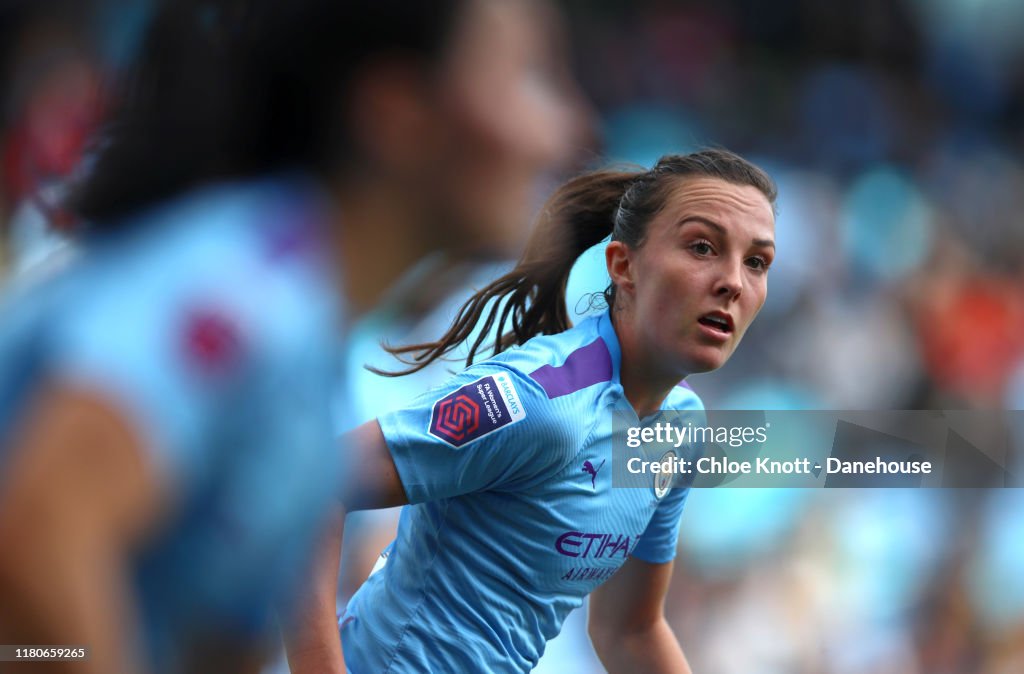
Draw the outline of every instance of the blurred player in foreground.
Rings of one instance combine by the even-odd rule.
[[[249,42],[264,32],[275,40],[263,45],[278,61],[263,85],[278,94],[309,67],[283,47],[299,38],[299,20],[270,23],[259,7],[239,25],[210,3],[168,3],[153,20],[123,105],[73,206],[88,222],[78,260],[63,273],[17,291],[4,306],[0,335],[0,579],[0,641],[7,644],[73,644],[89,648],[88,660],[25,666],[93,672],[246,670],[255,667],[275,598],[285,596],[322,523],[326,496],[339,487],[340,467],[331,452],[329,400],[341,287],[338,234],[329,200],[320,186],[334,160],[330,125],[310,113],[329,104],[324,88],[308,92],[295,119],[275,117],[241,88],[258,64]]]
[[[335,386],[341,297],[356,311],[369,308],[413,260],[434,249],[470,250],[483,239],[503,245],[523,213],[506,211],[500,223],[481,206],[502,198],[525,202],[522,192],[567,133],[558,97],[545,95],[541,58],[504,32],[505,57],[485,59],[492,46],[466,42],[484,37],[462,25],[473,16],[495,22],[495,2],[344,2],[301,0],[287,2],[169,2],[153,23],[127,97],[74,205],[89,223],[78,262],[61,275],[19,292],[5,304],[0,332],[0,572],[0,643],[88,645],[90,660],[66,664],[68,671],[241,671],[258,666],[274,602],[291,595],[341,473],[328,402]],[[412,213],[431,221],[385,216]]]
[[[618,411],[639,422],[667,410],[701,410],[701,402],[682,381],[689,374],[717,369],[729,358],[766,299],[768,270],[774,255],[774,183],[761,170],[729,152],[714,150],[665,158],[646,172],[597,171],[570,181],[553,195],[517,268],[483,289],[466,304],[448,333],[437,342],[400,349],[422,367],[466,341],[481,320],[484,328],[470,348],[470,362],[489,335],[499,335],[494,358],[475,365],[404,408],[363,425],[343,440],[354,448],[358,487],[346,505],[357,509],[406,503],[396,539],[338,621],[347,663],[353,672],[491,671],[516,672],[531,670],[567,615],[591,592],[590,632],[599,655],[610,672],[686,672],[689,666],[662,613],[687,488],[670,490],[645,476],[642,489],[611,489],[611,412]],[[565,303],[565,284],[576,257],[611,234],[605,257],[612,284],[606,294],[610,310],[570,328]],[[313,603],[309,627],[322,642],[338,639],[330,613]],[[338,663],[309,660],[295,672],[333,671]],[[324,581],[319,591],[334,598]]]

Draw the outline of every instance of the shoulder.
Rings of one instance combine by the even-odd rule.
[[[514,430],[532,435],[556,429],[558,422],[558,415],[541,386],[524,372],[508,364],[492,359],[471,366],[448,381],[445,385],[421,396],[421,407],[430,407],[431,419],[429,433],[455,446],[465,445],[504,426],[517,426]]]
[[[100,390],[142,424],[154,447],[192,446],[216,425],[235,423],[223,410],[262,410],[254,418],[279,425],[288,421],[265,412],[276,403],[316,399],[319,391],[328,389],[333,372],[338,312],[326,283],[313,279],[308,263],[274,256],[257,220],[249,219],[250,207],[224,215],[239,206],[233,193],[193,196],[137,217],[155,222],[125,223],[125,231],[89,242],[72,265],[40,286],[31,289],[4,312],[0,351],[47,369],[53,378]],[[0,368],[0,377],[6,377],[11,368]]]
[[[544,424],[550,437],[559,438],[566,452],[573,453],[579,448],[601,417],[600,412],[613,385],[615,364],[612,351],[597,330],[593,321],[588,321],[562,333],[535,337],[522,346],[487,362],[490,367],[500,367],[509,372],[516,383],[524,392],[527,410],[537,410],[539,423]]]
[[[191,349],[217,350],[237,345],[240,353],[252,354],[301,351],[303,343],[331,331],[339,315],[327,278],[327,266],[317,259],[313,208],[287,183],[259,182],[212,187],[189,194],[134,217],[134,221],[124,225],[126,232],[91,241],[76,273],[79,283],[72,320],[79,323],[108,325],[129,339],[145,334],[144,324],[172,341],[176,335]]]
[[[608,350],[597,334],[588,334],[588,330],[574,328],[561,334],[535,337],[523,345],[471,366],[450,378],[441,385],[421,395],[404,408],[380,416],[382,424],[393,430],[417,429],[456,447],[468,446],[485,435],[504,438],[514,437],[520,440],[542,440],[551,448],[575,451],[585,439],[598,416],[594,413],[612,378],[612,361]],[[413,426],[397,422],[411,418]]]
[[[589,432],[589,421],[593,415],[582,415],[567,407],[564,400],[553,400],[539,383],[527,373],[505,362],[493,359],[474,365],[454,376],[442,385],[423,394],[406,406],[377,417],[388,441],[419,437],[432,442],[440,442],[455,449],[499,445],[517,447],[517,453],[541,452],[549,460],[557,462],[559,456],[575,452]]]
[[[499,355],[494,361],[516,370],[533,383],[547,400],[585,404],[600,397],[613,380],[615,366],[611,350],[598,331],[596,320],[590,319],[562,333],[535,337],[522,346]]]

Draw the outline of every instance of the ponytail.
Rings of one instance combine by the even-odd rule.
[[[514,269],[476,293],[463,305],[450,329],[437,341],[386,349],[409,365],[405,371],[386,372],[371,367],[379,375],[398,376],[419,371],[469,341],[481,320],[480,330],[470,346],[466,362],[471,366],[490,334],[496,334],[493,350],[494,355],[541,334],[557,334],[571,327],[564,297],[569,276],[578,256],[609,235],[634,249],[644,244],[648,223],[663,207],[681,177],[708,177],[757,188],[774,207],[778,190],[770,177],[761,169],[736,154],[723,149],[707,149],[689,154],[663,156],[650,171],[601,170],[580,175],[563,185],[547,202],[523,255]],[[614,304],[615,287],[604,293],[610,306]]]
[[[612,233],[619,204],[626,190],[641,173],[636,171],[599,170],[578,176],[560,187],[545,205],[524,253],[513,269],[477,292],[462,306],[449,330],[436,341],[386,349],[399,358],[412,355],[408,369],[398,372],[372,371],[388,376],[399,376],[419,371],[469,340],[483,318],[480,330],[469,349],[467,365],[472,364],[490,335],[497,333],[492,353],[496,354],[540,334],[557,334],[571,327],[565,301],[566,287],[571,270],[580,255]],[[510,328],[506,333],[506,325],[511,318]]]

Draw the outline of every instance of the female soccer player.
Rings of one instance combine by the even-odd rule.
[[[711,371],[725,364],[764,302],[774,249],[774,183],[761,170],[727,151],[709,150],[682,156],[666,156],[647,172],[598,171],[570,181],[552,197],[524,256],[513,271],[481,290],[464,306],[450,330],[438,342],[401,349],[422,367],[458,346],[482,321],[482,335],[471,344],[469,368],[407,407],[359,427],[346,441],[354,448],[360,488],[348,505],[354,509],[406,503],[395,541],[339,619],[346,660],[352,672],[526,671],[532,668],[566,616],[591,593],[590,635],[609,672],[686,672],[688,665],[662,614],[686,489],[612,489],[611,414],[615,410],[638,422],[667,409],[701,409],[700,400],[682,381],[691,373]],[[610,234],[605,260],[612,284],[606,292],[609,312],[570,327],[564,299],[567,278],[578,255]],[[332,618],[322,605],[308,625],[324,642],[335,638]],[[498,335],[494,358],[474,365],[472,360],[489,334]],[[320,581],[320,593],[333,596],[327,573]],[[312,660],[299,672],[330,671]]]
[[[339,303],[368,308],[419,254],[469,249],[478,241],[509,238],[502,226],[519,218],[523,206],[488,221],[476,200],[521,193],[569,135],[560,86],[545,79],[544,58],[524,48],[515,27],[524,17],[491,0],[268,1],[243,3],[207,0],[166,3],[147,37],[128,97],[74,205],[91,222],[73,267],[11,299],[0,315],[0,541],[0,643],[86,645],[89,659],[66,663],[69,671],[245,671],[259,661],[274,602],[288,596],[340,479],[329,401],[336,382]]]

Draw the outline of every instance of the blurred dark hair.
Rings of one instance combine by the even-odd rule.
[[[736,154],[722,149],[707,149],[689,154],[663,156],[651,170],[599,170],[583,174],[562,185],[549,199],[521,259],[512,270],[473,295],[460,310],[450,329],[438,341],[387,349],[399,358],[411,354],[410,367],[403,371],[378,373],[395,376],[416,372],[468,341],[481,319],[484,323],[469,349],[467,365],[471,364],[489,336],[495,333],[494,355],[540,334],[557,334],[571,327],[564,297],[569,275],[579,255],[609,236],[636,249],[644,244],[649,222],[663,207],[678,178],[709,177],[758,189],[773,207],[778,193],[774,181],[761,169]],[[603,293],[609,306],[614,306],[615,289],[612,285]],[[511,318],[511,330],[504,331]]]
[[[125,80],[118,111],[96,145],[95,164],[73,192],[69,204],[81,217],[111,228],[113,219],[201,183],[296,168],[324,175],[334,170],[350,148],[343,111],[354,76],[378,55],[394,55],[433,64],[441,59],[465,0],[170,0],[161,3],[150,25],[134,67]]]

